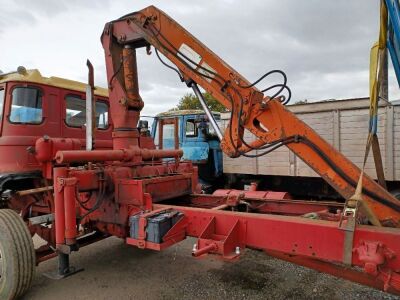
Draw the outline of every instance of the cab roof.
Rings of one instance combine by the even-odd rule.
[[[13,81],[28,82],[46,85],[67,89],[82,92],[86,91],[87,84],[80,82],[58,77],[43,77],[40,72],[36,69],[26,70],[23,67],[22,71],[18,71],[10,73],[2,74],[0,72],[0,83],[10,82]],[[104,88],[99,87],[95,87],[94,94],[98,96],[108,97],[108,90]]]
[[[173,110],[165,112],[160,113],[155,116],[158,117],[171,117],[175,116],[192,115],[203,115],[206,113],[202,110],[196,110],[192,109],[194,110]],[[220,112],[213,111],[212,113],[219,116],[220,114]]]

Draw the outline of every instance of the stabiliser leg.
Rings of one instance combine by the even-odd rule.
[[[83,270],[84,269],[77,269],[69,265],[69,256],[72,251],[77,251],[79,248],[76,239],[76,222],[75,199],[76,178],[68,178],[67,168],[63,167],[54,168],[55,185],[55,194],[54,198],[55,208],[55,224],[56,246],[58,257],[58,269],[52,272],[44,273],[45,276],[52,279],[61,279],[72,275]]]
[[[57,270],[51,272],[47,272],[42,275],[46,276],[48,278],[56,280],[62,279],[82,271],[84,270],[83,268],[79,268],[71,267],[69,261],[69,254],[67,254],[59,252],[58,255],[58,266]]]

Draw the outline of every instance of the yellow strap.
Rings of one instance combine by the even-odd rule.
[[[371,49],[370,56],[370,106],[369,110],[370,118],[369,132],[367,140],[363,164],[361,172],[354,195],[348,200],[348,203],[360,202],[362,208],[363,207],[366,214],[372,224],[377,226],[381,226],[380,222],[366,202],[363,201],[362,194],[362,188],[363,176],[366,164],[373,138],[373,135],[376,134],[377,119],[379,90],[380,84],[379,80],[380,64],[380,57],[386,49],[387,31],[387,9],[384,1],[381,1],[380,14],[380,24],[379,41],[375,43]]]
[[[378,106],[378,96],[380,83],[378,73],[380,70],[379,61],[383,51],[386,51],[387,29],[387,9],[384,1],[381,1],[380,18],[380,23],[379,40],[375,43],[371,49],[370,56],[370,115],[376,115]]]

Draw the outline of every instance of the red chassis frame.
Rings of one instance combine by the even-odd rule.
[[[208,248],[208,253],[220,254],[228,258],[234,258],[236,247],[241,249],[245,247],[263,250],[270,255],[340,277],[394,293],[399,294],[400,282],[399,274],[393,270],[400,270],[400,260],[395,254],[400,252],[400,246],[399,242],[400,234],[397,229],[359,225],[354,228],[354,236],[351,248],[352,257],[351,266],[363,267],[365,273],[351,269],[349,265],[344,264],[346,257],[346,229],[340,225],[339,221],[316,220],[300,217],[265,214],[255,214],[199,208],[164,205],[155,205],[154,209],[161,209],[172,208],[183,212],[187,220],[186,235],[199,238],[197,246],[198,251],[216,242],[216,247]],[[212,228],[211,233],[204,234],[210,227],[210,223]],[[215,237],[219,238],[219,243],[215,241]]]
[[[86,227],[126,239],[126,243],[143,249],[162,250],[181,241],[187,236],[199,238],[192,253],[195,257],[207,254],[214,254],[230,260],[238,258],[245,248],[260,249],[273,256],[396,294],[400,294],[400,257],[400,231],[394,228],[360,225],[355,225],[360,219],[356,216],[341,217],[344,204],[333,202],[319,202],[285,199],[285,192],[280,199],[254,198],[254,191],[244,191],[230,196],[220,191],[213,195],[186,195],[170,200],[179,205],[153,203],[153,198],[142,190],[145,185],[145,179],[135,180],[134,189],[122,190],[126,195],[127,191],[132,195],[144,195],[143,199],[137,199],[134,206],[126,205],[115,196],[116,207],[109,200],[90,216],[81,218],[81,224]],[[76,249],[78,234],[75,229],[77,225],[76,217],[85,213],[78,204],[76,191],[90,188],[103,189],[94,184],[97,174],[91,170],[76,170],[63,167],[54,168],[55,184],[55,232],[58,252],[67,254]],[[146,241],[147,218],[164,211],[180,211],[185,216],[171,228],[163,238],[163,242],[159,244]],[[129,226],[125,223],[129,216],[140,211],[144,212],[140,217],[138,238],[134,239],[129,236]],[[181,177],[187,180],[194,180],[191,176],[177,175],[177,171],[185,173],[185,163],[180,163],[182,166],[175,169],[170,179],[166,176],[167,187]],[[117,179],[115,186],[119,190],[123,184]],[[114,167],[109,174],[119,173]],[[159,184],[154,178],[149,182]],[[98,181],[107,182],[106,178]],[[363,268],[357,270],[351,267]],[[125,179],[126,183],[131,179]]]

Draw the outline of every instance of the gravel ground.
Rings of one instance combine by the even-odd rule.
[[[262,252],[247,250],[238,262],[225,262],[214,257],[195,259],[190,255],[194,239],[189,239],[160,253],[140,250],[124,244],[122,240],[110,238],[81,249],[78,253],[72,255],[71,260],[73,265],[85,268],[85,271],[59,281],[54,281],[46,278],[41,273],[53,270],[57,265],[57,261],[53,259],[40,265],[33,286],[23,299],[51,300],[90,299],[262,299],[399,299],[400,298],[356,284],[269,257]]]

